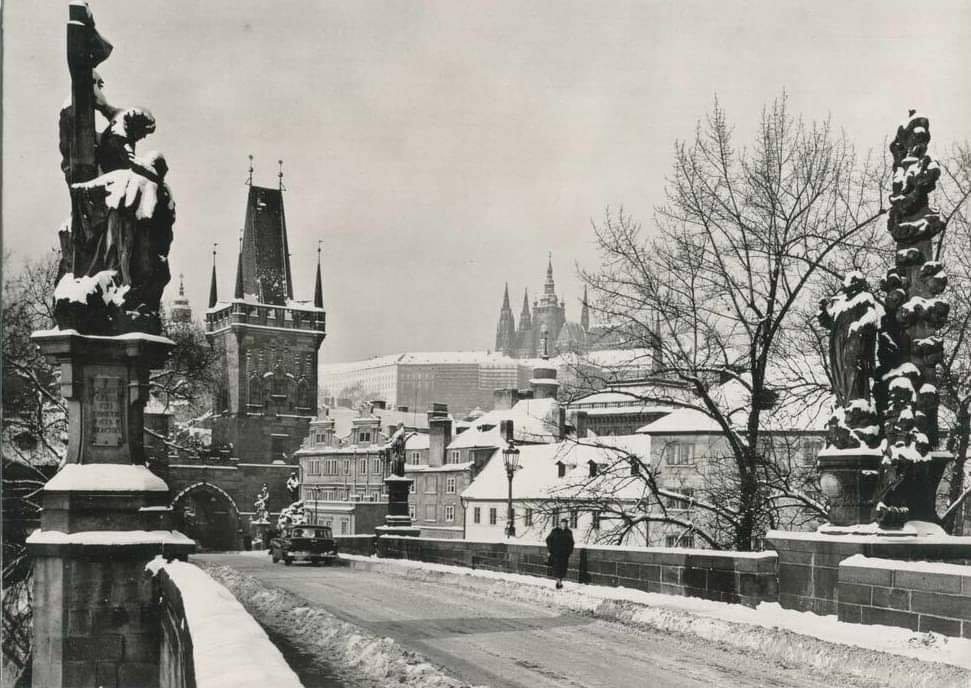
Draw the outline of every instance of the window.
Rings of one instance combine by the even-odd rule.
[[[367,459],[361,459],[359,462],[359,473],[366,475],[368,471]]]
[[[438,475],[430,475],[425,477],[425,487],[424,492],[427,494],[433,494],[437,492],[438,488]]]
[[[342,535],[348,534],[349,527],[349,523],[347,519],[342,519],[341,522],[340,531]]]
[[[474,507],[473,512],[473,524],[481,524],[481,507]]]
[[[526,508],[524,516],[524,525],[528,527],[533,525],[533,508]]]
[[[376,458],[372,460],[372,472],[375,474],[381,474],[381,463],[380,459]]]
[[[455,518],[455,509],[454,505],[444,505],[444,520],[447,522],[454,522]]]
[[[806,466],[810,466],[814,465],[819,454],[824,447],[824,443],[822,439],[818,438],[808,438],[803,441],[802,452],[802,464]]]
[[[599,511],[593,511],[591,515],[591,526],[593,530],[599,530],[601,523],[601,515]]]
[[[416,465],[420,463],[420,451],[413,451],[409,453],[409,463]]]
[[[569,527],[575,529],[577,528],[578,522],[578,510],[571,510],[569,518]]]
[[[461,455],[460,450],[450,450],[447,463],[455,464],[460,462]]]
[[[437,509],[435,504],[427,504],[425,507],[425,521],[436,521],[436,513]]]
[[[416,516],[416,506],[413,504],[409,504],[409,518],[413,521],[415,520]]]
[[[559,520],[559,510],[555,509],[550,512],[550,516],[553,527],[554,526],[558,525]]]
[[[630,476],[636,476],[640,475],[640,461],[636,458],[632,458],[630,465]]]
[[[344,474],[349,474],[350,472],[350,460],[345,459],[343,462]]]
[[[371,442],[371,435],[370,431],[361,431],[359,434],[359,443]]]
[[[563,462],[559,461],[556,463],[557,469],[557,473],[558,477],[564,477],[566,473],[566,466]]]
[[[497,525],[497,510],[494,506],[489,509],[489,525]]]
[[[694,444],[681,441],[672,441],[665,447],[664,451],[666,463],[670,465],[686,465],[694,463]]]
[[[413,479],[409,486],[409,493],[411,494],[415,494],[416,492],[416,481],[414,480]]]
[[[455,494],[456,490],[456,479],[453,477],[447,477],[446,480],[446,488],[445,490],[446,494]]]
[[[683,535],[679,536],[669,535],[666,538],[666,546],[671,547],[694,548],[694,539],[693,535]]]
[[[691,503],[691,499],[694,495],[694,489],[690,488],[680,488],[676,490],[683,497],[666,497],[665,502],[667,507],[673,509],[680,509],[685,510],[690,508]]]
[[[263,401],[263,392],[262,379],[255,375],[249,379],[249,398],[248,403],[251,405],[262,405]]]
[[[591,460],[588,463],[588,467],[589,477],[595,477],[598,473],[598,465],[595,461]]]

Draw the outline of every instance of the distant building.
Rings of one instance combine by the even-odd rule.
[[[547,343],[547,353],[552,356],[558,353],[584,353],[608,349],[627,348],[628,344],[608,327],[591,325],[590,312],[586,289],[583,296],[579,321],[567,320],[566,301],[557,295],[553,273],[552,260],[550,256],[547,268],[542,295],[530,304],[528,288],[524,289],[522,306],[517,324],[511,308],[508,283],[505,287],[496,330],[495,350],[514,358],[536,358],[544,355],[544,339]]]
[[[567,406],[567,413],[578,437],[586,437],[589,431],[599,436],[634,434],[639,428],[663,417],[678,407],[663,400],[682,395],[680,387],[665,381],[644,381],[636,384],[614,385],[609,388],[586,395],[572,401]]]
[[[184,292],[184,286],[183,275],[180,275],[178,296],[173,300],[169,310],[170,318],[173,323],[188,323],[192,322],[193,315],[190,303]]]

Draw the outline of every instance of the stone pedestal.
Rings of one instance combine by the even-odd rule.
[[[420,529],[412,525],[412,521],[409,514],[408,497],[413,480],[404,476],[392,475],[385,479],[389,497],[388,508],[388,513],[386,517],[386,524],[375,529],[379,535],[391,535],[417,537],[420,535]]]
[[[270,534],[273,529],[269,521],[252,521],[250,524],[250,529],[252,540],[252,549],[267,549],[269,545]]]
[[[41,527],[26,541],[34,560],[34,618],[33,685],[53,688],[138,685],[158,686],[159,638],[158,607],[143,567],[154,557],[185,558],[196,543],[170,528],[169,487],[144,466],[143,411],[148,394],[149,369],[162,366],[173,344],[164,338],[135,334],[113,337],[83,336],[68,330],[37,333],[33,338],[45,356],[60,368],[62,393],[68,404],[70,435],[66,466],[43,488]]]
[[[844,450],[825,449],[818,455],[817,467],[820,477],[820,488],[829,501],[829,522],[836,526],[849,526],[868,523],[874,521],[875,494],[877,490],[883,453],[879,450],[862,449],[851,452]]]

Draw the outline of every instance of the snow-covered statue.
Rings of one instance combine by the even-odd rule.
[[[304,502],[301,500],[293,503],[281,511],[277,524],[278,529],[282,530],[290,526],[306,525],[307,521],[306,515],[304,509]]]
[[[942,265],[935,260],[931,240],[943,230],[945,224],[937,211],[929,207],[929,193],[935,189],[941,168],[926,154],[930,136],[928,119],[911,110],[908,119],[900,125],[890,148],[894,166],[887,227],[896,242],[895,266],[888,271],[880,287],[885,293],[886,316],[878,350],[880,387],[878,397],[886,443],[885,469],[881,479],[881,499],[876,508],[882,525],[895,526],[909,520],[937,520],[933,502],[937,481],[931,475],[931,453],[939,445],[937,367],[943,358],[943,342],[937,332],[947,321],[950,306],[939,295],[946,289],[947,281]]]
[[[829,348],[830,373],[837,405],[827,424],[829,443],[839,449],[852,449],[864,446],[875,448],[881,442],[880,429],[872,389],[876,362],[875,357],[877,336],[884,309],[874,296],[862,274],[854,271],[846,277],[839,292],[821,302],[818,317],[821,324],[830,331]]]
[[[267,523],[269,519],[269,492],[268,485],[264,483],[254,503],[254,522]]]
[[[155,151],[139,155],[135,146],[156,129],[155,119],[147,109],[138,107],[118,108],[109,104],[103,92],[103,81],[94,68],[110,55],[111,46],[98,35],[90,9],[84,4],[71,4],[72,21],[69,26],[68,57],[72,80],[72,100],[60,113],[60,136],[61,166],[69,187],[72,208],[69,223],[60,231],[61,261],[54,297],[54,318],[61,329],[74,328],[83,334],[112,335],[128,332],[160,333],[159,303],[170,276],[167,260],[175,217],[175,206],[165,178],[169,168],[163,156]],[[95,124],[95,111],[108,121],[98,135]]]
[[[838,406],[830,421],[829,445],[841,449],[865,448],[882,450],[883,456],[875,498],[875,517],[883,528],[898,528],[908,521],[939,522],[933,502],[946,458],[933,453],[939,444],[937,366],[943,359],[943,341],[937,333],[947,320],[950,305],[940,297],[948,282],[941,264],[934,260],[931,240],[945,228],[939,213],[929,206],[928,194],[934,190],[941,169],[926,153],[930,137],[928,119],[911,110],[908,119],[900,125],[890,148],[894,166],[887,227],[896,244],[895,263],[879,285],[884,294],[882,306],[872,295],[860,273],[849,274],[838,294],[821,302],[820,322],[830,331],[830,364]]]
[[[389,455],[390,465],[390,474],[398,476],[404,476],[405,470],[405,463],[407,434],[403,423],[399,423],[398,428],[389,440],[387,447]]]
[[[286,482],[286,486],[291,503],[298,501],[301,483],[295,471],[291,472]]]

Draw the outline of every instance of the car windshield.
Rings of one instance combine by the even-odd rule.
[[[293,537],[303,537],[305,536],[304,529],[300,528],[296,528],[292,530],[291,535]]]
[[[329,539],[333,536],[332,535],[331,529],[326,527],[322,527],[315,529],[315,537]]]

